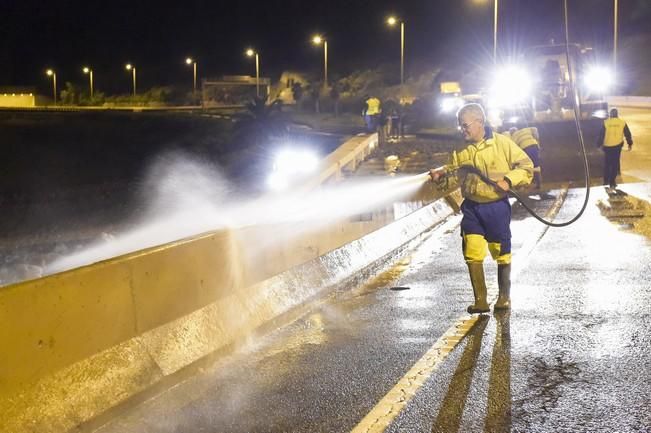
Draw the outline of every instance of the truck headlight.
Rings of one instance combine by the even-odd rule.
[[[584,77],[584,83],[591,92],[596,93],[607,93],[615,82],[613,72],[609,68],[601,66],[594,66],[588,70]]]
[[[532,80],[528,73],[521,67],[514,65],[509,65],[495,71],[489,93],[489,106],[508,108],[522,103],[531,95]]]

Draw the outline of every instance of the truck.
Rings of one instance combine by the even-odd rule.
[[[574,117],[573,102],[574,96],[571,89],[570,72],[578,91],[580,114],[582,120],[591,120],[596,123],[607,115],[607,107],[606,95],[614,82],[614,77],[608,68],[598,64],[592,49],[578,44],[569,44],[569,58],[571,68],[568,68],[565,44],[534,45],[525,51],[517,63],[508,64],[496,69],[488,86],[484,99],[491,123],[498,128],[505,128],[527,124],[554,121],[573,121]]]
[[[553,167],[559,176],[549,176],[551,169],[543,169],[548,173],[547,179],[562,180],[579,179],[582,175],[574,108],[574,94],[571,86],[570,75],[577,90],[579,104],[580,122],[590,165],[597,170],[603,165],[603,156],[593,147],[608,111],[606,96],[614,83],[614,76],[608,67],[599,64],[592,49],[578,44],[569,44],[569,68],[565,44],[549,44],[530,47],[520,56],[518,61],[496,68],[482,97],[489,122],[497,131],[530,126],[538,128],[547,166]]]
[[[466,102],[462,97],[462,92],[460,82],[456,81],[442,81],[439,86],[439,101],[440,111],[444,113],[454,113]]]

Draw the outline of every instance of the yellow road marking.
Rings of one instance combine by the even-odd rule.
[[[480,315],[466,315],[459,318],[453,326],[447,330],[425,354],[413,366],[371,411],[361,421],[352,431],[352,433],[370,433],[383,432],[412,398],[418,390],[446,358],[458,343],[464,338],[479,319]]]

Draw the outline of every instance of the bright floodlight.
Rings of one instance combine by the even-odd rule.
[[[323,38],[319,35],[317,35],[313,37],[312,42],[317,45],[321,44],[323,42]]]
[[[398,21],[396,17],[392,16],[390,16],[387,20],[387,24],[391,26],[395,26]]]
[[[289,185],[288,179],[284,176],[277,172],[272,172],[267,179],[267,186],[272,190],[277,191],[286,190]]]
[[[46,72],[46,73],[48,76],[52,76],[54,73],[55,72],[51,69],[48,69]]]
[[[246,50],[246,55],[249,57],[251,57],[255,55],[255,51],[254,50],[249,48],[249,49]]]
[[[87,74],[91,71],[90,70],[88,67],[84,67],[83,70],[84,73]]]
[[[280,190],[285,189],[297,180],[313,172],[317,169],[319,162],[317,155],[308,150],[285,149],[281,151],[276,155],[272,172],[267,179],[267,183],[270,188],[276,190]]]
[[[461,97],[455,96],[447,96],[442,99],[441,104],[441,111],[447,113],[458,110],[464,103],[464,101]]]
[[[585,84],[591,92],[598,93],[606,93],[614,83],[614,77],[612,71],[608,68],[600,66],[595,66],[588,70],[584,78]]]
[[[126,64],[125,68],[128,70],[130,70],[134,67],[130,64]]]
[[[193,63],[193,59],[189,57],[187,59],[186,57],[185,63],[189,65]]]
[[[529,97],[531,90],[531,79],[528,73],[521,67],[514,65],[509,65],[497,70],[494,75],[492,84],[490,88],[490,105],[497,107],[514,107],[522,103]]]

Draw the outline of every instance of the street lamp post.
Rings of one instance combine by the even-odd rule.
[[[90,97],[92,100],[94,92],[93,77],[93,70],[87,67],[84,67],[83,70],[84,74],[88,74],[89,76],[89,81]]]
[[[614,41],[613,40],[614,45],[613,50],[613,70],[616,78],[617,72],[617,63],[618,35],[618,0],[614,0],[614,33],[613,37]]]
[[[396,25],[400,21],[401,44],[400,77],[400,82],[402,86],[404,83],[404,63],[405,41],[405,25],[404,21],[400,20],[392,16],[387,19],[387,24],[392,27]]]
[[[256,96],[260,98],[260,68],[259,53],[253,49],[249,48],[248,50],[247,48],[246,54],[249,58],[255,56],[256,78]]]
[[[54,105],[57,105],[57,83],[56,74],[53,69],[49,69],[45,72],[48,76],[52,77],[53,81],[53,93]]]
[[[135,98],[136,94],[136,67],[133,65],[129,63],[125,65],[126,70],[132,71],[132,77],[133,95]]]
[[[313,37],[312,42],[316,45],[320,45],[322,42],[324,46],[324,87],[327,88],[328,86],[328,46],[327,41],[321,35],[317,35]]]
[[[191,58],[189,56],[185,61],[187,65],[193,65],[193,99],[197,100],[196,99],[197,81],[197,62]]]
[[[494,64],[497,64],[497,38],[498,18],[498,10],[499,4],[498,6],[499,1],[498,0],[494,0],[494,18],[493,41],[493,58]]]

